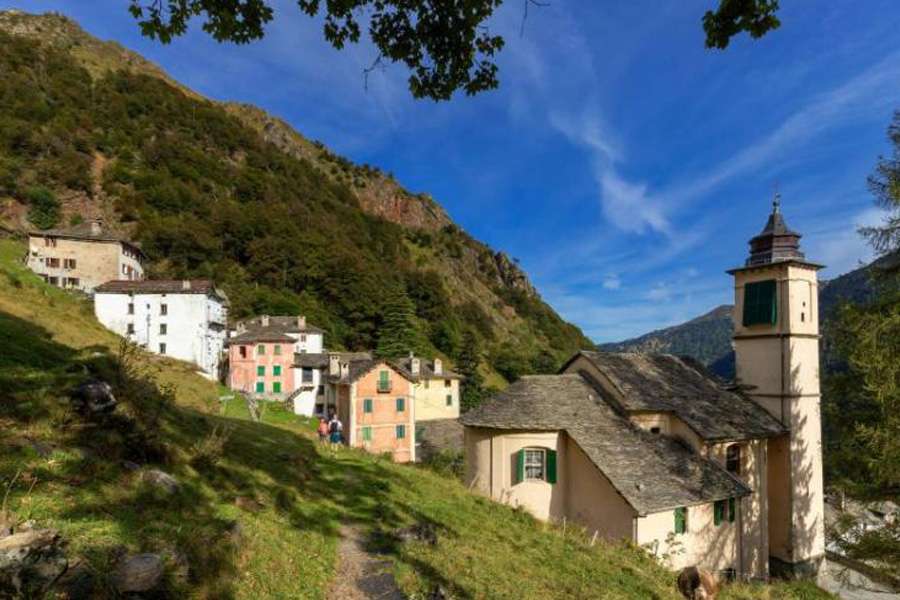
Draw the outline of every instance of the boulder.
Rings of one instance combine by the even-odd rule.
[[[408,527],[398,529],[393,532],[393,537],[402,542],[407,542],[412,541],[423,542],[429,545],[435,545],[437,542],[437,532],[435,527],[432,523],[424,522],[412,525]]]
[[[163,577],[164,567],[161,557],[155,554],[146,553],[128,557],[123,560],[113,572],[112,581],[117,590],[121,593],[147,592],[158,586]]]
[[[716,600],[719,590],[719,583],[715,575],[707,571],[700,569],[694,566],[684,568],[679,574],[677,581],[678,588],[682,595],[689,600]]]
[[[68,563],[61,547],[60,537],[55,530],[34,528],[25,530],[17,530],[10,535],[0,538],[0,597],[42,597],[47,590],[67,569]]]
[[[112,392],[112,388],[108,383],[100,381],[88,381],[79,385],[70,395],[70,400],[74,409],[85,417],[97,417],[109,415],[114,411],[117,405],[117,401]]]
[[[159,469],[150,469],[143,472],[141,476],[142,481],[168,494],[173,494],[177,492],[180,486],[179,482],[175,477]]]

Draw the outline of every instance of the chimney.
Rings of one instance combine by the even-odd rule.
[[[414,355],[411,351],[409,356],[410,360],[410,371],[414,376],[418,376],[420,373],[420,359],[414,356]]]
[[[298,329],[302,331],[306,329],[306,317],[303,315],[299,315],[297,318],[297,325]]]
[[[90,233],[93,235],[100,235],[102,232],[102,221],[99,219],[95,219],[90,222]]]
[[[183,280],[182,283],[182,290],[185,291],[189,291],[191,288],[191,284],[190,280]]]
[[[349,363],[347,362],[341,362],[340,365],[340,377],[341,379],[345,379],[349,377]]]
[[[442,360],[436,357],[435,359],[434,357],[434,366],[433,370],[435,375],[442,375],[443,373],[442,364]]]
[[[243,333],[246,329],[245,322],[241,321],[237,323],[236,328],[238,334]]]
[[[329,357],[329,368],[328,372],[330,376],[338,376],[340,372],[340,356],[335,353],[330,353],[328,359]]]
[[[270,319],[269,315],[262,315],[261,318],[261,323],[262,327],[268,327],[270,323]]]

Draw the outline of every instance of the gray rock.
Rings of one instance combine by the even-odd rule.
[[[59,540],[58,533],[54,530],[46,529],[38,530],[32,529],[24,531],[17,532],[0,539],[0,570],[12,568],[26,563],[29,559],[54,546]]]
[[[70,399],[74,409],[85,416],[101,416],[111,414],[115,409],[117,405],[117,401],[112,392],[112,388],[108,383],[100,381],[88,381],[81,384],[71,393]]]
[[[42,597],[46,591],[67,569],[68,562],[60,546],[60,538],[56,531],[48,529],[31,529],[17,532],[0,539],[0,597]]]
[[[425,543],[429,545],[435,545],[437,542],[437,534],[436,529],[432,523],[423,522],[415,524],[411,526],[395,530],[392,535],[397,539],[402,542],[416,541]]]
[[[163,471],[156,469],[152,469],[142,472],[141,480],[168,494],[173,494],[177,492],[180,486],[178,480],[173,476]]]
[[[163,561],[158,555],[147,553],[133,556],[125,559],[115,570],[112,577],[113,584],[120,593],[147,592],[158,586],[162,578],[164,570]]]
[[[123,468],[129,471],[137,471],[141,468],[139,464],[132,461],[125,460],[121,463]]]

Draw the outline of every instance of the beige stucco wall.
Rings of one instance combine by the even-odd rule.
[[[126,265],[134,270],[133,280],[143,278],[143,268],[131,249],[127,256],[123,243],[54,238],[56,246],[47,246],[45,237],[31,235],[29,239],[29,249],[27,265],[34,272],[49,278],[57,277],[59,287],[73,287],[90,293],[96,286],[111,280],[128,279],[122,272],[122,266]],[[73,259],[77,262],[74,270],[63,267],[65,259]],[[66,278],[76,278],[80,281],[77,286],[65,286]],[[59,260],[59,267],[50,267],[48,262],[50,258]]]
[[[687,530],[684,534],[674,535],[675,520],[674,509],[650,514],[636,520],[636,541],[662,559],[671,568],[676,570],[687,566],[696,565],[712,571],[739,569],[740,507],[734,523],[726,519],[716,527],[714,523],[713,503],[708,503],[687,507]]]
[[[417,382],[413,387],[416,406],[416,417],[418,421],[424,421],[442,419],[455,419],[459,417],[460,405],[460,391],[459,380],[454,378],[433,378]],[[447,405],[447,395],[451,396],[451,404]]]
[[[798,563],[824,555],[824,490],[823,486],[816,272],[814,268],[783,264],[774,265],[735,273],[735,332],[736,374],[741,383],[752,386],[749,395],[791,430],[789,435],[769,441],[767,450],[768,516],[769,554],[787,563]],[[778,311],[776,324],[744,327],[742,321],[744,287],[748,282],[775,279],[778,283],[777,293]]]

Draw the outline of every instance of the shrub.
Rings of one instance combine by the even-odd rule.
[[[60,204],[53,192],[46,188],[42,187],[34,187],[29,189],[26,195],[26,202],[29,206],[28,218],[31,223],[40,229],[48,229],[57,225],[60,219]]]

